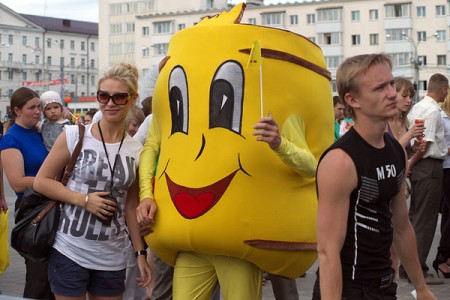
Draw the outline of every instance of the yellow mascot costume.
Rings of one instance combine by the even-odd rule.
[[[333,141],[333,115],[330,79],[320,48],[306,38],[288,31],[240,23],[246,4],[239,4],[229,12],[205,18],[196,25],[176,33],[171,40],[167,56],[162,65],[153,96],[153,120],[141,158],[140,171],[140,198],[154,198],[157,208],[153,232],[145,238],[153,253],[177,269],[179,253],[198,253],[207,255],[229,257],[255,265],[261,269],[277,275],[294,278],[308,270],[315,261],[317,199],[315,192],[315,169],[319,156]],[[253,137],[253,127],[261,117],[270,115],[278,122],[283,142],[290,149],[284,156]],[[309,167],[295,171],[284,162],[295,152],[312,155],[313,163],[304,161]],[[157,172],[153,175],[155,167],[155,156],[148,155],[152,151],[158,154]],[[154,179],[154,190],[151,183]]]

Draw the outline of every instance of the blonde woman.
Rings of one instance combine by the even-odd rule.
[[[86,295],[92,300],[107,299],[120,300],[125,289],[124,285],[126,264],[125,246],[127,226],[134,247],[141,276],[138,283],[142,286],[147,286],[151,281],[151,271],[146,259],[144,244],[140,234],[136,216],[136,208],[138,204],[138,172],[139,156],[142,145],[125,132],[125,118],[138,97],[137,90],[138,72],[135,66],[128,64],[120,64],[107,71],[99,81],[97,95],[97,99],[103,116],[100,121],[86,126],[86,131],[83,141],[83,146],[72,176],[66,187],[54,179],[67,163],[78,139],[78,126],[68,126],[65,132],[59,136],[47,158],[44,162],[35,180],[34,188],[41,193],[64,203],[60,225],[49,261],[49,279],[51,287],[57,299],[86,299]]]

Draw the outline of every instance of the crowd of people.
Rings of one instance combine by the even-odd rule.
[[[436,299],[426,285],[444,283],[440,276],[450,278],[450,109],[449,81],[445,75],[435,74],[429,79],[427,95],[415,104],[413,100],[416,92],[410,80],[392,77],[392,61],[384,53],[349,57],[338,67],[336,79],[339,94],[333,98],[335,117],[334,142],[317,163],[316,181],[318,202],[317,229],[319,269],[312,299],[395,299],[398,276],[411,281],[417,292],[417,299]],[[49,91],[39,95],[29,88],[21,87],[12,94],[10,106],[12,119],[0,141],[1,167],[16,195],[15,208],[19,207],[25,189],[31,188],[61,202],[62,216],[49,262],[38,263],[25,259],[26,279],[23,297],[37,299],[95,299],[172,299],[173,285],[177,286],[175,299],[183,299],[184,289],[193,289],[182,275],[174,275],[174,269],[149,251],[143,239],[154,219],[157,208],[151,184],[157,163],[161,140],[152,118],[151,107],[152,97],[144,98],[139,109],[138,72],[134,65],[123,63],[109,69],[99,81],[97,95],[99,110],[91,110],[81,119],[72,122],[64,117],[64,105],[58,93]],[[260,119],[254,127],[255,140],[266,143],[276,154],[286,140],[271,115]],[[78,139],[78,127],[71,124],[81,121],[86,127],[82,150],[76,166],[77,171],[65,187],[56,179],[69,160]],[[270,274],[276,299],[299,299],[295,281]],[[238,279],[249,286],[245,293],[249,299],[261,298],[262,271],[249,264],[245,273],[248,278]],[[437,224],[441,212],[441,239],[432,265],[437,277],[430,273],[427,261]],[[306,150],[300,159],[285,162],[294,170],[307,169],[315,173],[316,162],[305,165],[305,161],[314,160]],[[206,258],[189,252],[180,252],[179,259],[186,265]],[[0,211],[8,210],[0,176]],[[219,299],[220,285],[216,282],[210,282],[215,291],[208,299]],[[139,179],[142,175],[146,178],[145,193],[139,195]],[[233,264],[233,258],[225,258],[220,264]],[[407,196],[411,201],[408,209]]]

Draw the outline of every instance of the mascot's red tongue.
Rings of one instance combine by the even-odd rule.
[[[174,183],[167,174],[165,174],[167,184],[171,198],[178,212],[186,219],[194,219],[204,214],[212,208],[220,199],[234,177],[237,171],[235,171],[226,177],[208,186],[200,188],[194,188],[184,187]]]
[[[197,196],[195,196],[185,193],[180,193],[174,196],[173,201],[176,207],[181,214],[185,217],[190,219],[195,218],[203,214],[211,208],[215,203],[215,199],[214,194],[210,193],[203,193]]]

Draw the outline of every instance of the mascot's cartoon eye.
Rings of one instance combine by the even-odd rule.
[[[172,122],[172,128],[171,135],[177,132],[188,133],[188,109],[189,105],[187,79],[184,69],[180,66],[176,66],[171,72],[169,79],[169,103],[171,112]]]
[[[243,69],[239,62],[235,61],[225,61],[217,70],[212,81],[210,91],[209,126],[210,128],[221,127],[228,129],[239,134],[241,133],[242,112],[243,100],[244,80]]]

